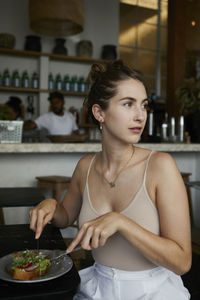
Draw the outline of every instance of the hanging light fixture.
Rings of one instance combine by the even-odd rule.
[[[83,0],[29,0],[29,6],[30,26],[33,31],[40,34],[51,36],[68,36],[77,34],[83,31],[83,25],[84,21],[83,12]]]

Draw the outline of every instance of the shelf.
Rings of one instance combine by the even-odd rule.
[[[51,60],[62,61],[74,62],[81,63],[87,63],[85,64],[91,63],[89,64],[98,63],[104,63],[108,62],[106,60],[98,59],[89,58],[85,57],[69,56],[53,54],[49,54],[45,53],[42,55],[49,56],[49,57]]]
[[[29,93],[35,93],[46,92],[46,90],[39,89],[27,88],[22,88],[6,87],[0,87],[0,91],[3,92],[14,92]]]
[[[18,50],[12,49],[0,48],[0,54],[2,54],[14,56],[32,57],[37,58],[41,56],[41,53],[40,52],[30,51]]]
[[[0,91],[3,92],[13,92],[30,93],[50,93],[56,91],[56,90],[39,89],[27,88],[22,88],[6,87],[0,87]],[[63,95],[74,96],[83,96],[83,97],[87,96],[87,93],[85,92],[78,92],[66,91],[62,90],[58,92],[62,93]]]
[[[101,63],[105,63],[108,61],[101,59],[97,59],[84,57],[70,56],[54,54],[50,53],[46,53],[31,51],[20,50],[12,49],[0,48],[0,54],[15,56],[20,56],[27,57],[38,58],[42,56],[46,56],[49,57],[50,60],[60,61],[64,61],[81,63],[86,64]]]

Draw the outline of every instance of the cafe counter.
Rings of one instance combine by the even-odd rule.
[[[0,144],[0,153],[86,153],[97,152],[101,150],[101,143],[58,143],[60,144],[54,143],[22,143],[18,144]],[[173,143],[140,143],[136,146],[156,151],[173,152],[200,152],[200,144],[195,144]]]

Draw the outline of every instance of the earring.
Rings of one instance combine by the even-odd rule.
[[[100,130],[102,130],[102,123],[100,123]]]

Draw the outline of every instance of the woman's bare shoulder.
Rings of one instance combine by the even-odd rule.
[[[155,166],[159,169],[174,167],[176,166],[176,163],[172,156],[168,153],[164,152],[153,152],[152,155],[151,161],[154,165]]]
[[[153,152],[149,164],[149,169],[153,176],[157,177],[158,181],[169,178],[176,178],[180,176],[180,172],[176,163],[174,159],[169,153],[161,152]]]
[[[83,169],[88,169],[89,165],[91,161],[95,155],[96,154],[90,154],[88,155],[87,155],[83,157],[78,161],[77,168],[80,169],[85,170]]]

